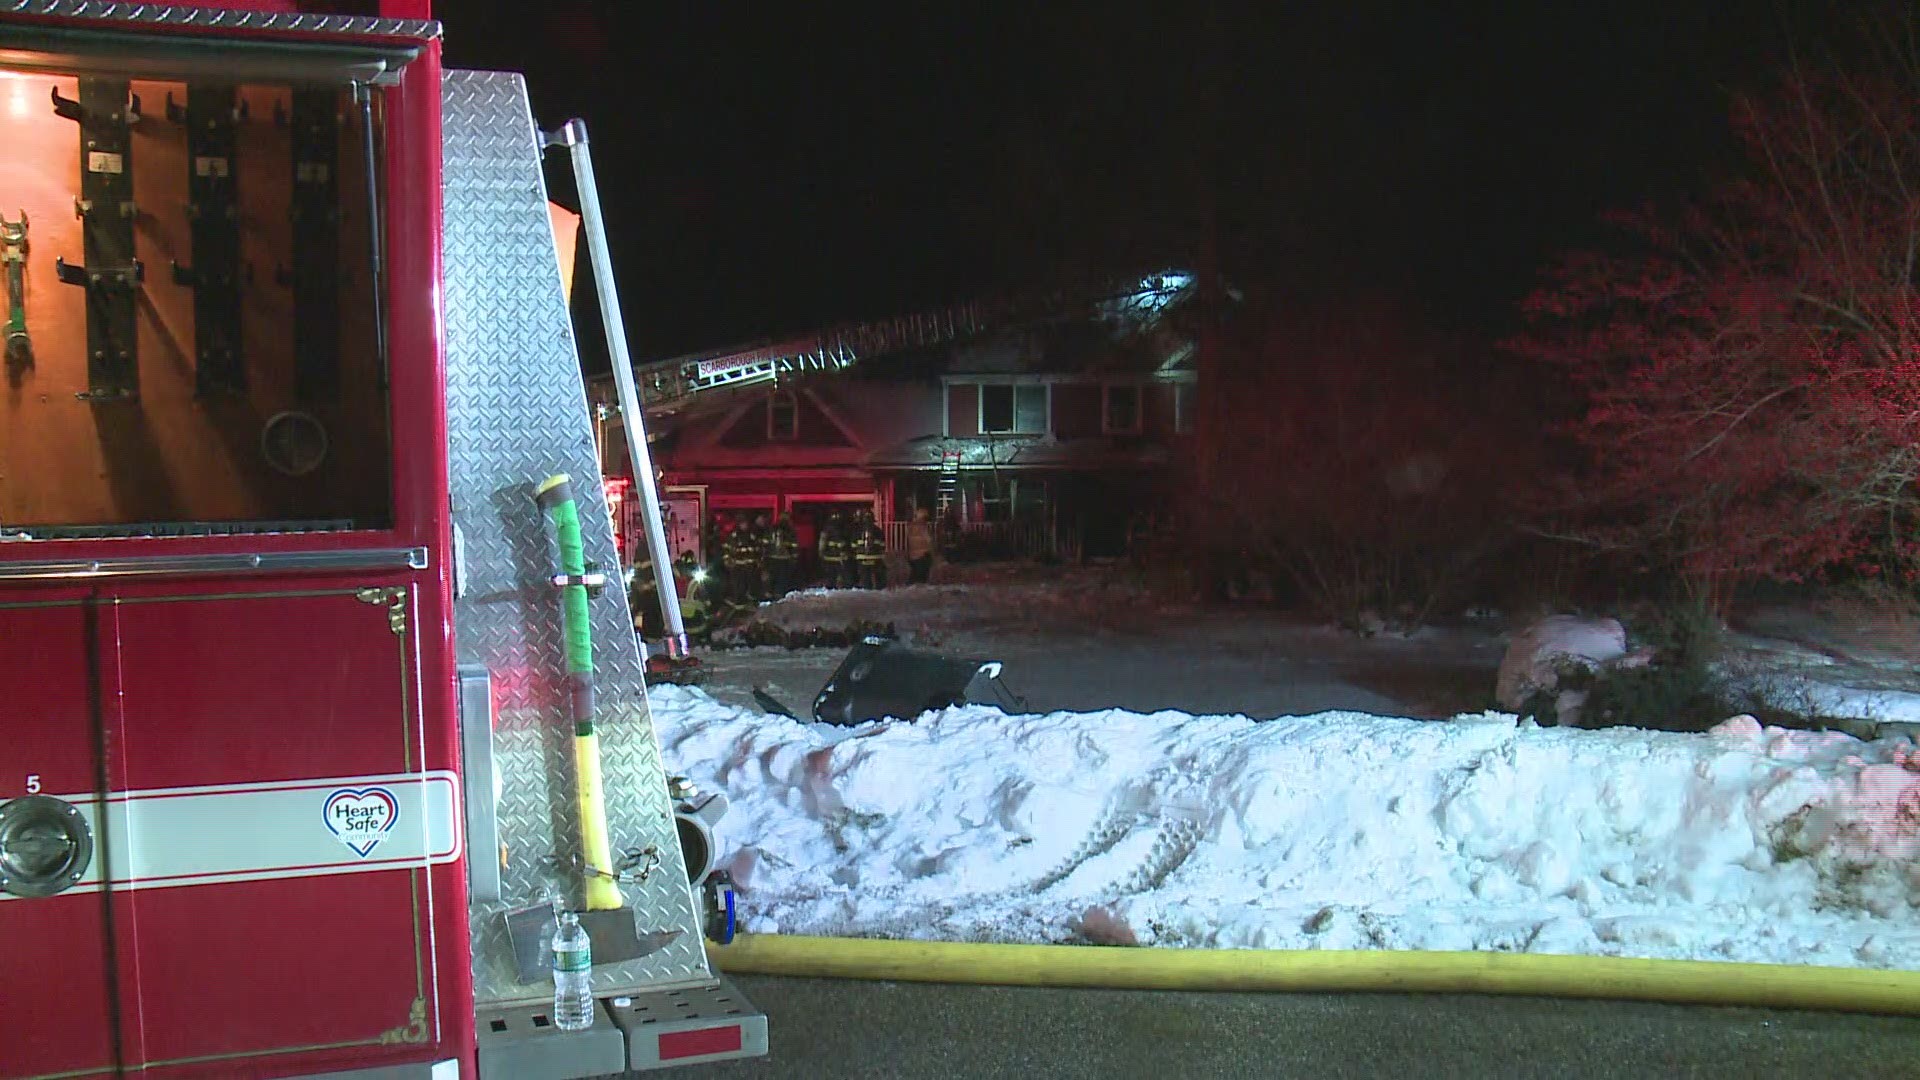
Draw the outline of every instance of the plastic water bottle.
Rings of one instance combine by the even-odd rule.
[[[585,1030],[593,1025],[595,1004],[590,987],[591,955],[590,941],[576,914],[562,911],[552,944],[552,966],[554,985],[553,1021],[560,1029],[570,1031]]]

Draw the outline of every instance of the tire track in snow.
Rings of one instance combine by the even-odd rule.
[[[1194,854],[1205,832],[1200,822],[1185,814],[1177,814],[1170,820],[1164,820],[1159,828],[1154,845],[1147,857],[1132,873],[1107,891],[1126,894],[1137,894],[1156,890]]]
[[[1131,805],[1112,806],[1096,822],[1080,845],[1064,860],[1052,870],[1027,886],[1027,891],[1036,894],[1051,890],[1092,860],[1109,852],[1134,829],[1140,818],[1139,810]]]

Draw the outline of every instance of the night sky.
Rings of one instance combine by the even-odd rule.
[[[1728,168],[1727,89],[1752,85],[1835,6],[1808,1],[1470,5],[1181,3],[1035,13],[1025,5],[950,5],[937,9],[752,5],[464,1],[441,5],[449,65],[526,71],[542,126],[580,115],[589,123],[635,357],[657,358],[1048,281],[1081,268],[1192,264],[1211,212],[1228,274],[1299,296],[1391,296],[1452,325],[1498,332],[1545,258],[1597,238],[1600,211],[1694,192]],[[548,171],[555,199],[575,206],[570,175],[556,154]]]

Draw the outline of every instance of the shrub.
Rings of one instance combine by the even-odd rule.
[[[1703,732],[1737,715],[1752,715],[1764,725],[1808,729],[1836,726],[1852,730],[1856,726],[1821,716],[1814,696],[1805,685],[1742,670],[1727,661],[1725,629],[1706,601],[1692,598],[1654,606],[1626,619],[1632,644],[1654,649],[1654,660],[1645,666],[1592,669],[1570,664],[1560,669],[1556,690],[1535,695],[1525,708],[1543,725],[1558,724],[1557,695],[1568,690],[1584,694],[1576,724],[1583,728],[1626,727],[1683,732]]]
[[[1561,693],[1583,694],[1576,723],[1583,728],[1620,726],[1673,731],[1703,731],[1742,711],[1731,707],[1727,685],[1716,667],[1724,646],[1720,623],[1708,608],[1697,603],[1678,602],[1626,618],[1631,642],[1654,651],[1654,662],[1641,666],[1616,666],[1593,669],[1572,662],[1559,668],[1555,690],[1536,694],[1527,709],[1544,725],[1560,723],[1557,704]]]
[[[1606,251],[1569,254],[1524,306],[1530,329],[1513,343],[1516,351],[1563,375],[1583,406],[1567,430],[1588,453],[1583,474],[1570,481],[1554,532],[1688,576],[1707,600],[1724,605],[1736,587],[1758,579],[1805,580],[1839,564],[1913,581],[1920,578],[1920,288],[1915,288],[1915,249],[1920,246],[1920,48],[1920,25],[1907,6],[1886,5],[1887,16],[1865,15],[1809,63],[1795,62],[1770,88],[1736,97],[1733,123],[1747,157],[1745,169],[1685,210],[1619,215],[1626,234]]]

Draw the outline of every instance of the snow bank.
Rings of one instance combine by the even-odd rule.
[[[722,705],[696,690],[662,686],[650,692],[666,762],[733,800],[722,826],[722,862],[740,882],[750,931],[1012,942],[1099,941],[1197,947],[1479,949],[1919,968],[1920,757],[1906,741],[1863,743],[1844,735],[1765,729],[1743,716],[1705,735],[1536,728],[1499,713],[1432,723],[1341,712],[1273,721],[1121,712],[1011,716],[981,706],[950,709],[915,722],[845,730],[805,724]]]

